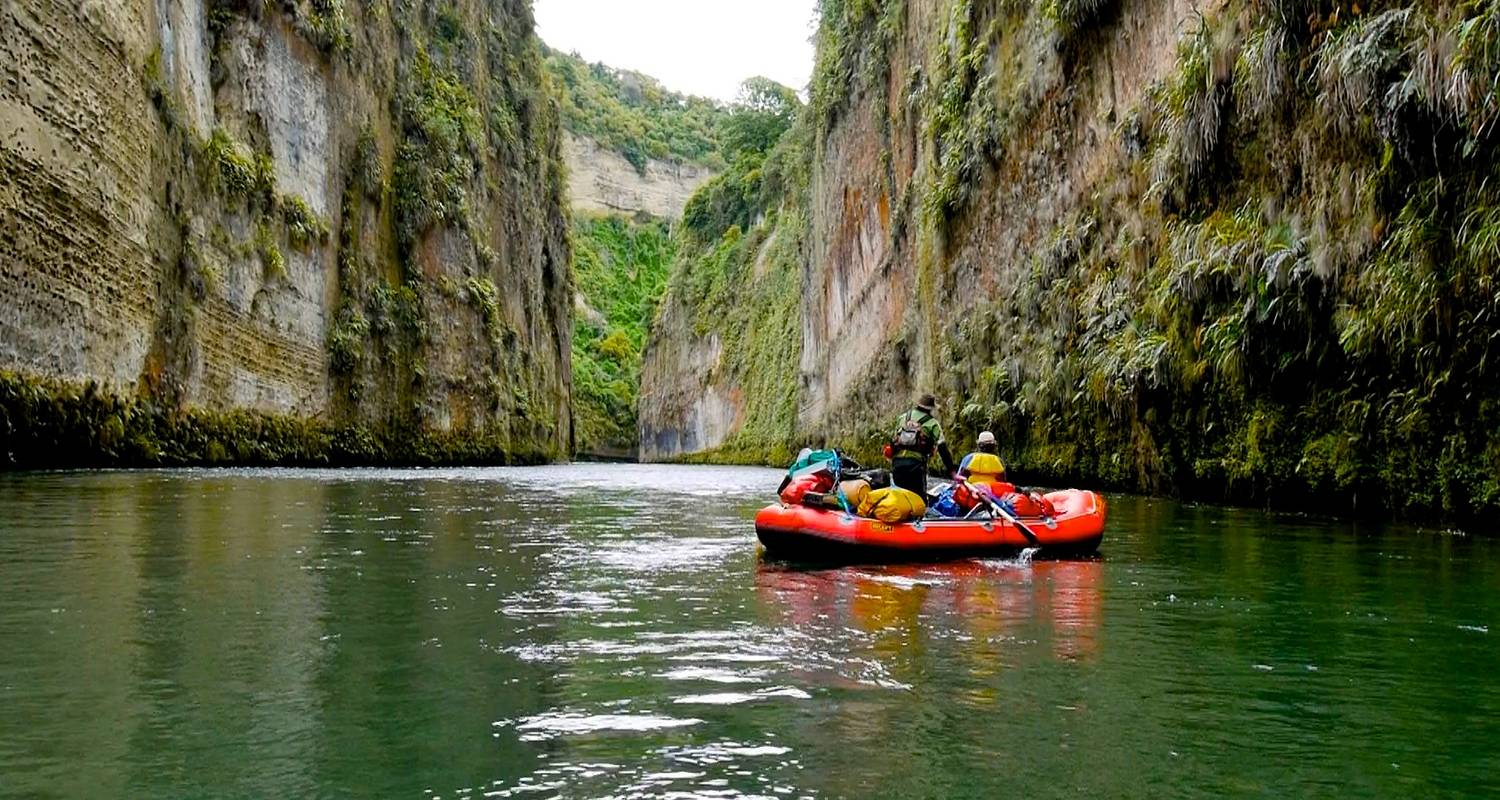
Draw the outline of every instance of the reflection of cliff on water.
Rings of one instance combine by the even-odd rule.
[[[1099,561],[1023,561],[971,560],[941,564],[872,566],[813,570],[763,563],[757,568],[756,589],[760,600],[788,626],[813,633],[840,629],[868,634],[872,653],[892,666],[933,648],[952,647],[980,656],[992,655],[994,668],[1022,661],[1021,648],[1044,643],[1054,659],[1085,660],[1096,654],[1102,602],[1099,589],[1105,562]]]

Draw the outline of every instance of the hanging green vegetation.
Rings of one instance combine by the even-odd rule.
[[[1178,46],[1177,66],[1170,78],[1155,85],[1150,94],[1157,122],[1153,190],[1157,195],[1169,195],[1180,203],[1182,193],[1203,177],[1221,142],[1232,74],[1228,70],[1233,61],[1217,57],[1223,46],[1213,38],[1218,29],[1201,19],[1195,30],[1182,39]]]
[[[284,196],[280,202],[282,219],[286,226],[289,238],[293,246],[304,251],[314,245],[326,244],[329,236],[328,226],[311,208],[305,200],[296,196]]]
[[[1417,8],[1375,9],[1309,38],[1298,14],[1268,5],[1254,28],[1241,36],[1232,7],[1200,23],[1182,40],[1176,69],[1151,91],[1145,152],[1153,180],[1108,201],[1095,197],[1083,237],[1074,223],[1061,224],[1023,282],[984,310],[993,323],[958,325],[948,350],[993,353],[990,366],[952,379],[953,394],[969,399],[955,427],[961,437],[988,426],[1007,439],[1021,472],[1052,480],[1104,480],[1133,488],[1284,505],[1434,511],[1467,519],[1500,505],[1500,439],[1494,434],[1500,403],[1476,388],[1496,380],[1490,352],[1497,342],[1500,164],[1477,155],[1494,146],[1492,118],[1473,80],[1494,82],[1495,69],[1479,47],[1471,60],[1452,45],[1488,19],[1494,4],[1474,4],[1433,12]],[[1271,170],[1260,159],[1293,131],[1309,137],[1304,148],[1273,152]]]
[[[411,252],[419,236],[434,225],[464,225],[468,222],[470,186],[477,172],[484,142],[484,122],[470,88],[455,74],[436,67],[425,51],[418,50],[412,62],[397,101],[404,141],[397,150],[392,177],[393,205],[397,244],[410,270]]]
[[[713,450],[691,456],[694,461],[779,463],[790,457],[800,394],[795,366],[802,350],[801,281],[810,228],[807,208],[812,142],[811,116],[800,108],[791,124],[767,150],[749,149],[722,175],[700,188],[686,206],[677,255],[652,335],[682,341],[718,341],[718,361],[710,368],[714,384],[731,387],[739,401],[736,433]]]
[[[1097,24],[1115,5],[1114,0],[1042,0],[1042,13],[1066,37]]]
[[[212,170],[211,177],[228,198],[270,206],[275,201],[276,181],[272,162],[268,153],[251,153],[236,141],[222,128],[215,128],[203,147],[202,154]]]
[[[268,13],[284,12],[299,35],[319,49],[326,56],[347,55],[353,46],[353,26],[344,0],[207,0],[206,14],[212,49],[216,58],[221,37],[239,16],[258,20]],[[369,12],[371,4],[365,3],[365,9]]]
[[[907,11],[905,0],[818,0],[817,52],[810,87],[810,122],[819,139],[830,130],[837,116],[852,99],[857,87],[867,88],[877,93],[885,92],[884,84],[889,78],[891,50],[903,33]]]
[[[572,231],[574,280],[582,304],[575,309],[572,361],[575,423],[575,450],[586,453],[634,451],[637,437],[637,400],[639,391],[641,359],[648,327],[666,285],[667,275],[677,249],[669,224],[658,220],[631,221],[617,216],[575,218]]]
[[[996,76],[985,68],[998,25],[981,36],[973,0],[952,5],[949,31],[932,83],[927,88],[929,96],[920,101],[927,136],[931,139],[937,163],[923,200],[924,208],[930,220],[940,222],[966,205],[983,169],[998,156],[1003,134],[1000,108],[995,91]]]
[[[557,105],[549,93],[541,53],[523,2],[508,3],[477,26],[468,6],[446,3],[389,6],[397,16],[402,48],[395,64],[394,135],[387,144],[373,120],[364,124],[346,154],[348,180],[342,199],[338,240],[339,304],[325,341],[336,389],[336,419],[361,420],[381,405],[391,405],[396,423],[417,428],[455,423],[503,454],[536,441],[559,457],[567,443],[565,384],[535,347],[564,349],[569,333],[550,331],[567,318],[556,305],[558,295],[570,296],[566,274],[553,265],[568,255],[559,213],[563,187]],[[520,312],[506,298],[530,297],[539,282],[543,305]],[[462,367],[451,365],[454,352],[462,353]]]
[[[893,65],[888,44],[906,23],[903,4],[866,0],[823,0],[810,108],[799,128],[763,159],[738,159],[689,202],[663,316],[673,340],[719,343],[711,384],[737,393],[737,435],[702,459],[765,460],[796,446],[798,387],[787,366],[799,359],[802,278],[778,270],[806,258],[808,179],[794,168],[770,201],[763,192],[772,175],[813,160],[777,158],[795,140],[803,155],[833,141],[891,170],[907,156],[922,215],[904,241],[894,213],[886,245],[913,260],[907,324],[887,350],[923,352],[956,413],[951,434],[962,439],[986,427],[1000,435],[1020,475],[1037,481],[1096,484],[1291,507],[1438,514],[1471,520],[1500,511],[1500,400],[1493,396],[1500,313],[1500,166],[1495,156],[1500,103],[1500,4],[1492,0],[1410,6],[1236,1],[1191,20],[1176,46],[1174,65],[1126,108],[1117,108],[1118,62],[1102,68],[1089,31],[1131,11],[1110,2],[945,3],[924,34],[926,50]],[[916,134],[908,146],[857,117],[842,131],[845,112],[864,103],[886,117],[892,69],[903,69],[904,105]],[[873,454],[884,421],[840,411],[847,418],[811,420],[812,430],[839,430],[857,456]],[[829,403],[884,402],[877,375]],[[917,370],[903,361],[875,360],[867,372]],[[836,182],[840,152],[818,152]],[[984,301],[953,296],[953,287],[988,292]],[[979,199],[994,216],[970,220]],[[1100,130],[1112,131],[1119,141],[1095,143]]]
[[[305,0],[305,4],[298,3],[297,19],[299,28],[307,38],[327,54],[343,54],[350,50],[352,39],[352,31],[343,0]]]

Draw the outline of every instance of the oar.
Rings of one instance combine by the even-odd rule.
[[[1016,517],[1005,510],[988,488],[971,483],[965,479],[964,484],[989,505],[1002,518],[1016,527],[1032,545],[1038,547],[1042,546],[1040,539],[1031,529]]]

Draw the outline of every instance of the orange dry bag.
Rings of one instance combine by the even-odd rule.
[[[819,493],[828,491],[833,485],[832,477],[826,471],[799,476],[790,481],[780,494],[781,501],[789,505],[798,505],[803,504],[809,492]]]

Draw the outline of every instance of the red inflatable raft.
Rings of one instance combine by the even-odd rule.
[[[757,536],[771,557],[793,560],[868,562],[934,560],[981,555],[1009,555],[1038,545],[1042,556],[1080,556],[1095,553],[1102,539],[1106,513],[1105,498],[1092,491],[1068,490],[1045,494],[1057,513],[1050,520],[1039,517],[1019,517],[1038,539],[1035,545],[1013,524],[1001,519],[931,519],[893,524],[812,507],[777,503],[761,510],[756,517]]]

